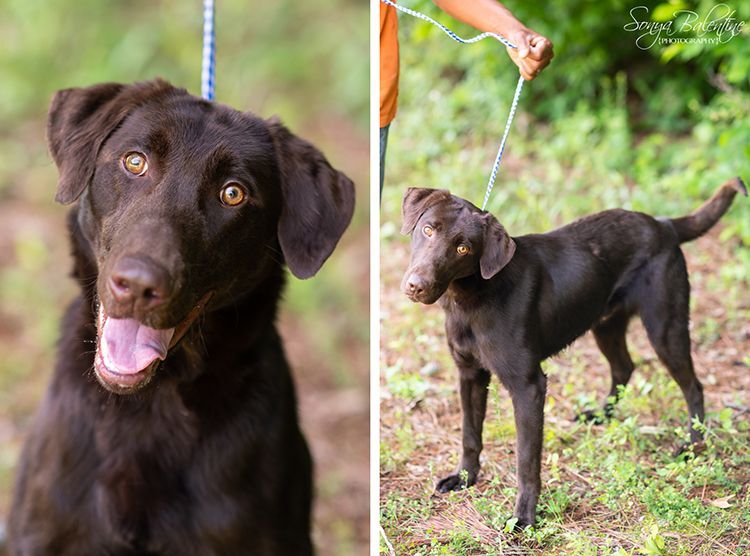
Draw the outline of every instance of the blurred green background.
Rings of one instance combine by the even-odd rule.
[[[406,15],[399,15],[401,67],[399,110],[390,129],[381,215],[381,523],[397,554],[747,554],[750,542],[745,525],[750,516],[747,469],[750,459],[746,435],[750,425],[750,199],[738,196],[728,213],[708,236],[685,246],[693,289],[692,333],[698,375],[705,383],[712,443],[708,456],[691,465],[669,459],[668,448],[685,428],[684,401],[655,357],[637,320],[628,335],[638,367],[630,394],[638,401],[603,429],[570,425],[575,411],[600,403],[609,386],[608,373],[592,339],[587,336],[544,366],[550,378],[540,520],[535,530],[515,539],[505,533],[515,491],[511,407],[504,390],[494,386],[485,432],[484,479],[476,489],[447,498],[433,496],[434,483],[456,464],[461,432],[455,371],[445,345],[441,310],[410,303],[399,291],[400,279],[408,264],[408,238],[399,235],[402,192],[410,186],[447,188],[480,206],[519,74],[500,44],[490,39],[468,46],[457,45],[431,24]],[[713,18],[735,9],[734,18],[745,23],[740,35],[722,44],[694,42],[637,48],[638,33],[626,31],[632,7],[645,6],[636,16],[651,24],[666,24],[679,10],[693,10],[702,20],[720,3],[701,0],[508,0],[503,2],[523,24],[553,40],[555,57],[537,79],[526,84],[488,208],[513,235],[546,231],[589,213],[616,207],[676,217],[694,210],[728,179],[739,175],[750,185],[750,2],[730,0]],[[400,3],[430,15],[465,38],[478,32],[454,20],[426,0],[404,0]],[[719,510],[710,499],[737,495],[743,500]],[[678,29],[689,15],[677,15],[673,27]],[[381,538],[381,553],[390,552]]]
[[[506,168],[501,168],[498,186],[488,207],[516,233],[537,231],[595,210],[614,206],[672,214],[691,209],[724,180],[739,174],[750,182],[750,3],[729,2],[736,19],[747,21],[741,35],[721,45],[694,43],[640,50],[635,43],[638,33],[624,31],[633,6],[647,6],[649,14],[638,13],[639,19],[671,19],[673,12],[687,8],[705,16],[716,2],[686,1],[561,0],[530,3],[511,0],[505,3],[522,23],[553,40],[555,56],[550,67],[523,89],[519,115],[508,140]],[[431,24],[405,15],[400,17],[401,71],[399,112],[392,126],[386,170],[385,221],[397,213],[402,184],[446,187],[480,203],[500,138],[518,74],[500,44],[490,39],[468,46],[457,45]],[[412,0],[404,4],[427,13],[465,37],[476,35],[476,31],[451,19],[427,0]],[[733,232],[750,244],[750,208],[746,202],[726,220]],[[737,253],[750,266],[750,254],[746,249]],[[513,161],[522,161],[522,168],[513,168]]]
[[[319,275],[306,282],[291,279],[280,322],[298,385],[303,427],[307,432],[317,464],[316,541],[323,554],[350,554],[361,551],[368,541],[368,364],[369,250],[368,227],[369,11],[366,3],[355,0],[286,0],[273,2],[217,0],[216,101],[265,116],[278,115],[295,132],[319,146],[334,166],[348,174],[357,184],[357,207],[354,219],[336,251]],[[6,515],[14,468],[23,435],[52,370],[59,319],[66,303],[76,294],[73,283],[67,276],[70,263],[64,225],[65,208],[53,203],[57,173],[47,152],[44,134],[47,105],[55,90],[107,81],[131,82],[160,76],[199,95],[203,5],[200,1],[0,0],[0,335],[0,520]]]

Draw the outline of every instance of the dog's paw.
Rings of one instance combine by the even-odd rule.
[[[471,480],[465,474],[457,473],[448,476],[440,480],[437,484],[435,490],[440,493],[445,493],[464,489],[474,484],[475,480]]]
[[[514,532],[522,532],[525,528],[531,526],[532,528],[536,520],[533,518],[528,518],[518,517],[516,522],[514,526]]]
[[[528,527],[533,527],[535,520],[533,519],[519,517],[514,515],[511,519],[507,520],[505,525],[504,532],[510,535],[515,536],[521,534]]]

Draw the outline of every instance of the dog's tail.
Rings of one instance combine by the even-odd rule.
[[[734,197],[738,192],[747,197],[748,192],[744,183],[740,178],[736,177],[723,184],[708,201],[692,214],[678,218],[669,219],[678,236],[680,243],[690,241],[699,237],[712,228],[730,206]]]

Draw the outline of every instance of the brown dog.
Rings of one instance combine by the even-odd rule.
[[[312,479],[310,455],[298,424],[293,383],[275,323],[278,302],[285,283],[284,262],[298,278],[312,277],[328,257],[351,219],[354,203],[353,183],[330,165],[320,151],[278,123],[203,100],[160,80],[132,85],[108,84],[59,92],[52,101],[48,127],[50,150],[60,172],[57,201],[75,204],[68,217],[76,278],[82,291],[66,312],[55,373],[21,456],[9,530],[13,556],[300,555],[311,555],[310,520]]]
[[[463,416],[463,452],[457,472],[438,482],[437,491],[446,492],[475,484],[478,474],[488,386],[492,374],[496,374],[512,396],[518,439],[517,462],[519,491],[514,512],[518,526],[532,525],[541,485],[540,470],[546,378],[539,364],[591,329],[612,370],[612,396],[616,398],[619,386],[626,385],[634,369],[624,338],[630,317],[639,314],[656,352],[682,390],[688,405],[691,442],[701,441],[701,434],[692,424],[694,418],[704,420],[703,388],[694,373],[690,350],[688,275],[680,244],[696,238],[710,229],[728,208],[737,192],[748,193],[739,177],[724,184],[711,199],[692,215],[674,219],[657,219],[641,213],[613,209],[589,216],[551,232],[511,238],[495,217],[445,190],[410,188],[404,195],[402,233],[413,235],[411,260],[401,285],[404,292],[412,301],[430,304],[439,300],[446,314],[446,330],[449,348],[460,374],[460,393]]]

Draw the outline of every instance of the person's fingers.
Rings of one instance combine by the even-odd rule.
[[[522,32],[514,33],[513,40],[515,46],[518,57],[522,59],[528,57],[530,50],[530,45],[529,41],[530,37],[528,33]]]
[[[545,59],[538,61],[529,61],[529,65],[531,69],[538,72],[545,68],[549,65],[550,61],[550,58],[545,58]]]
[[[552,43],[544,37],[537,35],[531,38],[529,42],[530,46],[528,57],[535,60],[540,61],[553,58]]]
[[[524,65],[520,68],[520,72],[524,79],[528,81],[532,80],[536,77],[537,73],[535,70],[526,64],[522,64]]]
[[[545,45],[551,45],[551,42],[545,37],[541,35],[535,34],[529,39],[529,46],[535,48],[543,47]]]
[[[536,77],[538,70],[538,63],[528,60],[523,60],[523,68],[526,73],[532,77],[530,78]]]
[[[513,63],[518,66],[519,70],[522,69],[523,60],[519,56],[517,50],[514,48],[506,47],[507,53]]]
[[[551,42],[543,36],[525,32],[520,32],[512,35],[511,39],[513,43],[517,48],[506,48],[508,54],[512,61],[518,66],[520,74],[525,80],[530,81],[534,79],[544,68],[548,66],[553,55]]]
[[[528,81],[533,79],[536,75],[535,66],[537,63],[530,60],[528,58],[524,59],[520,58],[516,49],[511,48],[507,48],[507,52],[512,61],[516,64],[519,69],[520,74]]]

